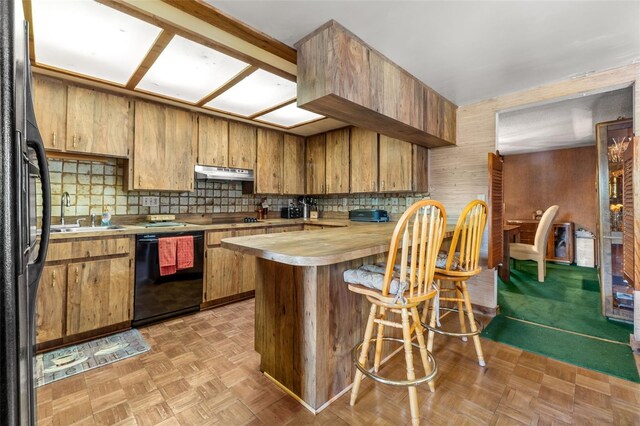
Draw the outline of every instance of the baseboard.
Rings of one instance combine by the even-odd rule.
[[[214,300],[205,302],[200,305],[200,309],[203,310],[214,308],[237,302],[255,297],[255,292],[254,290],[242,293]]]
[[[640,341],[636,340],[633,334],[631,334],[630,337],[630,344],[631,348],[634,353],[640,353]]]
[[[482,315],[488,316],[490,317],[494,317],[499,314],[499,307],[491,308],[479,305],[476,305],[472,303],[472,307],[473,311]]]

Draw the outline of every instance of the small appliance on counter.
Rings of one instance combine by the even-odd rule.
[[[289,206],[287,207],[282,207],[281,210],[281,218],[292,219],[298,219],[302,217],[302,213],[300,207]]]
[[[315,200],[311,197],[301,196],[298,199],[298,204],[301,210],[301,218],[308,219],[310,218],[310,214],[313,209],[314,205],[316,205],[316,211],[317,207]]]
[[[147,215],[146,218],[147,222],[142,222],[137,225],[147,228],[165,227],[169,227],[186,226],[186,223],[179,222],[175,222],[175,215],[171,214],[159,214],[155,215]]]
[[[389,218],[388,214],[386,210],[374,209],[357,209],[349,211],[349,218],[351,221],[362,222],[389,222]]]

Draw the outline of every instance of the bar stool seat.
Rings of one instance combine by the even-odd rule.
[[[379,382],[392,385],[408,387],[412,424],[419,425],[419,413],[416,384],[427,382],[433,392],[433,380],[437,373],[437,363],[426,347],[423,328],[418,310],[418,306],[435,297],[437,292],[433,285],[433,279],[438,251],[443,239],[446,222],[446,213],[440,202],[429,200],[422,200],[411,206],[401,217],[393,233],[387,261],[385,265],[366,265],[356,269],[345,271],[343,278],[349,285],[349,290],[367,298],[371,305],[363,341],[354,347],[354,363],[357,368],[352,388],[351,405],[355,404],[363,376],[367,376]],[[381,362],[382,344],[386,341],[402,343],[404,348],[407,376],[407,380],[392,380],[378,374]],[[412,350],[415,347],[419,349],[425,374],[418,378],[414,369]],[[366,365],[371,342],[375,344],[374,371],[370,372]],[[402,338],[385,337],[384,331],[386,327],[402,329]],[[389,314],[400,315],[401,321],[389,319]],[[377,335],[373,337],[374,327],[377,323]],[[418,343],[411,341],[414,333]],[[395,262],[400,253],[400,262]]]

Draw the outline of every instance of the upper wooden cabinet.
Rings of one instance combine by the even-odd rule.
[[[201,165],[225,167],[228,167],[229,141],[229,121],[204,115],[199,115],[198,120],[198,148],[197,163]]]
[[[349,193],[349,180],[350,172],[349,165],[350,153],[349,134],[350,136],[349,128],[343,128],[326,133],[325,150],[325,165],[326,193],[332,194]]]
[[[64,150],[66,139],[67,111],[67,87],[62,81],[50,79],[37,75],[33,75],[33,86],[34,108],[38,127],[46,150],[60,151]]]
[[[298,52],[297,67],[298,106],[382,134],[427,147],[455,145],[455,106],[336,22],[331,20],[295,44]]]
[[[128,157],[133,137],[131,102],[127,98],[69,85],[67,103],[67,126],[66,151],[73,152],[124,157]]]
[[[305,155],[306,161],[306,194],[322,194],[326,193],[325,184],[326,169],[325,168],[326,161],[325,156],[326,149],[325,145],[326,135],[325,133],[317,135],[311,136],[306,139],[306,151]]]
[[[305,142],[303,137],[287,134],[285,133],[283,143],[283,189],[282,193],[288,195],[300,195],[305,193]]]
[[[412,176],[412,191],[425,193],[429,192],[429,151],[427,148],[417,145],[413,145]]]
[[[350,188],[352,193],[370,193],[378,191],[378,134],[372,131],[356,127],[350,128]]]
[[[282,193],[283,187],[283,153],[284,135],[280,132],[261,128],[257,130],[257,161],[255,179],[255,185],[256,193],[267,194],[278,194]]]
[[[380,192],[387,192],[412,191],[412,144],[380,134],[379,141],[379,188]]]
[[[257,137],[256,133],[257,127],[233,121],[229,123],[229,167],[255,170],[256,162],[256,141]]]
[[[135,137],[133,158],[130,162],[129,181],[129,189],[172,191],[194,191],[194,176],[196,137],[195,121],[192,113],[158,104],[141,101],[137,101],[135,111]]]

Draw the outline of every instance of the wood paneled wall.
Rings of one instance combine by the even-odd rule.
[[[555,203],[560,206],[556,220],[562,222],[574,222],[576,228],[582,227],[596,233],[597,212],[595,184],[596,178],[596,146],[583,147],[514,155],[504,156],[504,198],[506,219],[532,219],[532,215],[535,210],[544,210]]]
[[[496,131],[497,113],[506,109],[580,94],[585,92],[610,88],[615,89],[634,84],[634,119],[635,133],[639,134],[640,124],[640,64],[635,64],[592,74],[588,76],[548,84],[520,92],[505,95],[458,108],[457,113],[457,145],[453,147],[431,149],[431,181],[433,198],[443,202],[446,207],[449,221],[460,212],[465,205],[479,194],[487,194],[488,186],[487,153],[496,150]],[[495,308],[497,304],[496,280],[494,270],[483,272],[468,283],[472,303],[489,308]],[[640,147],[635,145],[634,203],[640,206]],[[635,220],[635,254],[636,262],[640,262],[640,214]],[[636,336],[640,341],[640,308],[637,312]],[[636,280],[640,278],[640,268],[636,268]]]

